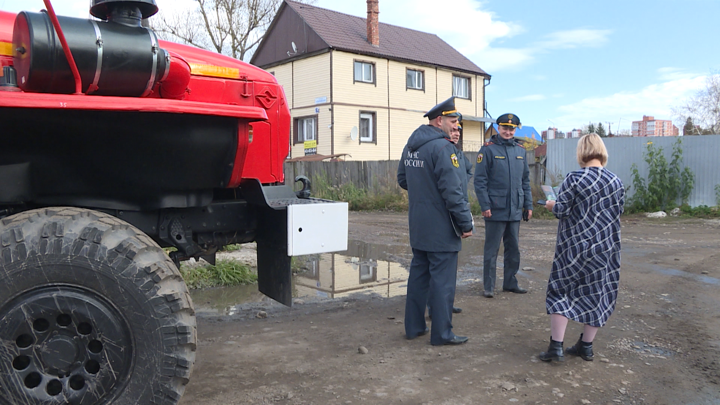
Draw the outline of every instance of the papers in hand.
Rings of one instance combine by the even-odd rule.
[[[557,187],[553,187],[548,185],[542,185],[541,187],[544,193],[545,193],[546,199],[547,200],[555,201],[557,199],[558,189]]]

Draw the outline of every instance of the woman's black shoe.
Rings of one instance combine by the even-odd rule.
[[[549,362],[553,360],[561,362],[564,361],[563,342],[559,342],[555,341],[551,338],[549,346],[546,352],[541,352],[539,356],[538,356],[541,361]]]
[[[588,343],[582,341],[583,334],[581,334],[579,339],[577,343],[573,346],[567,349],[565,352],[570,355],[580,356],[583,360],[588,361],[593,361],[594,356],[593,351],[593,347],[592,342]]]

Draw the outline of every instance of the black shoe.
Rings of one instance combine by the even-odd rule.
[[[513,289],[503,289],[504,292],[510,292],[520,294],[524,294],[528,292],[526,289],[523,289],[519,287],[517,287]]]
[[[455,335],[452,339],[443,343],[443,345],[459,345],[467,342],[468,341],[468,337],[460,336]]]
[[[593,347],[592,342],[588,343],[582,341],[583,334],[581,334],[579,339],[577,343],[573,346],[565,350],[565,353],[576,356],[580,356],[583,360],[588,361],[593,361],[594,356],[593,351]]]
[[[417,333],[417,335],[413,337],[407,337],[406,335],[406,339],[409,340],[415,339],[415,338],[423,336],[429,333],[429,328],[426,327],[424,331]]]
[[[553,360],[561,362],[564,361],[563,342],[559,342],[555,341],[551,338],[549,346],[546,352],[541,352],[538,357],[541,361],[549,362]]]
[[[483,294],[484,297],[489,298],[493,298],[494,296],[494,292],[490,291],[484,291]]]

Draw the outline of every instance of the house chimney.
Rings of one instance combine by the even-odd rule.
[[[376,47],[379,47],[379,0],[367,0],[367,39],[370,44]]]

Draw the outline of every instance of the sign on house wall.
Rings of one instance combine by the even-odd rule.
[[[307,155],[312,155],[317,154],[317,141],[315,140],[311,140],[309,141],[305,141],[304,144],[304,154]]]

